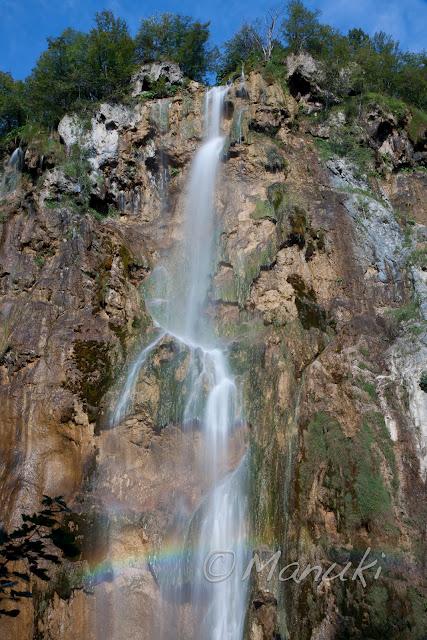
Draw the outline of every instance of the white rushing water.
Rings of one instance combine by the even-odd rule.
[[[190,576],[190,603],[194,625],[193,638],[199,640],[242,640],[247,596],[245,583],[241,582],[246,556],[247,524],[246,459],[241,460],[236,470],[227,472],[232,437],[237,425],[241,423],[237,387],[228,365],[226,353],[216,341],[206,311],[207,299],[214,265],[215,239],[217,235],[215,208],[216,180],[224,142],[221,132],[221,119],[226,87],[216,87],[207,91],[205,103],[205,140],[195,156],[191,167],[186,194],[183,241],[173,258],[164,261],[153,273],[147,295],[147,307],[159,329],[157,337],[143,349],[131,367],[112,417],[113,426],[117,424],[128,414],[140,369],[149,355],[166,334],[190,352],[189,380],[190,386],[182,418],[183,429],[199,428],[203,442],[199,463],[211,488],[188,526],[186,565],[179,567],[179,572]],[[234,555],[235,570],[228,579],[214,583],[207,580],[204,571],[204,563],[210,553],[228,551],[225,562],[228,567]],[[180,633],[170,628],[164,636],[178,638]],[[226,571],[219,560],[215,565],[215,573]],[[167,577],[169,591],[174,579]]]
[[[17,187],[23,167],[24,159],[24,155],[22,149],[18,146],[11,155],[6,166],[3,176],[0,182],[0,195],[4,196],[14,191]]]

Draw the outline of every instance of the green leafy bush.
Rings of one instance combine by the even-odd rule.
[[[418,144],[421,140],[427,138],[427,113],[413,107],[411,109],[411,117],[410,121],[408,125],[408,130],[409,136],[411,140],[414,144]]]
[[[316,138],[315,143],[319,151],[321,158],[325,160],[332,158],[335,156],[346,158],[355,165],[358,171],[358,175],[364,174],[368,174],[373,170],[374,162],[374,155],[372,150],[359,141],[359,137],[355,131],[348,127],[344,127],[341,131],[335,133],[331,138],[327,140]]]
[[[409,264],[410,264],[423,270],[427,270],[427,248],[426,246],[416,249],[410,254],[409,259]]]
[[[405,305],[398,308],[389,310],[387,313],[388,317],[398,324],[411,321],[416,320],[420,318],[420,308],[418,300],[414,300]]]

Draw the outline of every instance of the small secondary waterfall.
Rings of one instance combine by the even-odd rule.
[[[224,142],[221,132],[222,105],[228,88],[216,87],[207,91],[205,102],[205,139],[195,156],[190,171],[186,196],[182,242],[173,256],[169,256],[153,271],[145,302],[158,330],[156,337],[141,352],[131,367],[111,419],[113,425],[119,424],[129,412],[138,375],[145,361],[165,335],[189,351],[189,390],[186,397],[181,423],[184,430],[197,427],[201,436],[200,459],[198,463],[210,489],[187,526],[186,550],[175,569],[182,579],[169,575],[163,580],[168,590],[168,601],[176,605],[182,598],[178,592],[185,581],[190,594],[185,596],[191,607],[194,629],[192,634],[193,640],[241,640],[244,628],[247,594],[246,583],[241,581],[247,556],[246,545],[247,537],[246,455],[240,455],[240,462],[230,464],[231,441],[242,424],[238,389],[229,368],[226,353],[215,336],[207,312],[207,301],[215,257],[217,230],[215,210],[215,198],[217,174]],[[229,573],[230,565],[234,565],[234,570],[226,580],[208,580],[204,567],[206,558],[216,552],[227,552],[224,557],[213,558],[213,576]],[[175,628],[164,630],[163,638],[180,638],[177,624]]]
[[[24,156],[22,149],[18,146],[11,155],[6,166],[0,185],[0,195],[3,196],[14,191],[17,187],[20,176],[23,168]]]

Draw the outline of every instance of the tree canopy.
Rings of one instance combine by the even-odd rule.
[[[321,36],[321,30],[319,20],[320,10],[311,11],[299,0],[291,0],[287,6],[287,13],[282,23],[282,32],[288,49],[292,52],[298,53],[304,50],[309,51],[316,47]]]
[[[244,64],[249,62],[256,63],[261,62],[261,53],[258,47],[258,41],[256,29],[253,25],[245,23],[235,35],[230,40],[226,41],[223,47],[223,54],[217,70],[219,79],[221,80],[237,70]]]
[[[26,113],[24,89],[24,83],[14,80],[11,75],[0,71],[0,137],[12,129],[21,126],[26,121]]]
[[[420,53],[410,53],[402,51],[398,42],[382,31],[378,32],[371,36],[359,28],[353,28],[345,36],[335,28],[321,23],[319,10],[313,11],[306,7],[301,0],[291,0],[287,5],[280,26],[280,37],[276,37],[267,58],[260,55],[259,43],[262,37],[258,24],[246,24],[237,32],[235,36],[224,44],[218,75],[221,80],[234,72],[243,64],[248,68],[264,66],[271,66],[271,60],[276,65],[283,65],[287,54],[306,52],[325,63],[327,81],[331,83],[339,77],[340,71],[351,64],[353,69],[354,90],[364,93],[371,92],[382,93],[405,101],[423,110],[427,110],[427,55],[425,51]],[[329,87],[339,92],[339,82],[336,87]]]
[[[159,16],[155,16],[142,20],[135,39],[136,55],[136,60],[140,62],[163,61],[168,60],[178,63],[186,76],[195,80],[202,81],[206,73],[212,65],[212,50],[208,49],[209,31],[209,23],[202,23],[194,20],[190,17],[168,13],[164,13]]]
[[[38,121],[48,126],[54,126],[64,113],[85,103],[106,99],[117,99],[127,89],[134,66],[134,44],[124,20],[117,18],[109,11],[104,11],[95,15],[95,27],[87,34],[67,28],[58,38],[48,39],[48,48],[41,55],[26,84],[28,99],[31,109]]]
[[[209,25],[180,14],[165,13],[142,19],[135,38],[131,37],[126,22],[108,10],[95,14],[93,29],[86,33],[67,28],[60,36],[48,39],[47,48],[40,56],[30,76],[24,81],[15,81],[10,74],[0,71],[0,138],[27,123],[36,123],[46,128],[54,128],[66,112],[85,109],[102,100],[117,101],[129,95],[130,79],[137,65],[145,62],[170,60],[179,64],[186,76],[198,81],[204,81],[210,72],[216,71],[220,83],[239,72],[243,64],[247,70],[256,68],[284,81],[286,55],[306,51],[324,63],[328,87],[338,95],[345,87],[340,85],[341,71],[346,68],[352,68],[352,91],[362,94],[372,92],[384,94],[404,101],[422,110],[427,110],[427,52],[411,53],[403,51],[398,42],[384,32],[369,35],[359,28],[353,28],[346,35],[321,22],[320,12],[306,7],[301,0],[291,0],[282,8],[269,10],[255,22],[243,24],[233,37],[224,43],[221,53],[209,44]]]

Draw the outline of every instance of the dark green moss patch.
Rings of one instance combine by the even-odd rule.
[[[289,192],[287,185],[280,182],[275,182],[267,188],[267,201],[262,203],[262,208],[264,215],[256,215],[256,211],[252,217],[268,217],[278,223],[278,233],[279,241],[281,246],[291,246],[296,245],[301,249],[306,248],[305,256],[306,260],[310,260],[316,252],[320,252],[325,250],[325,232],[321,229],[314,229],[310,222],[306,211],[299,201],[298,197]],[[274,214],[270,211],[273,210]]]
[[[287,191],[286,185],[280,182],[276,182],[268,186],[267,191],[267,196],[268,200],[273,207],[276,212],[279,211],[284,198],[284,196]]]
[[[73,590],[80,589],[84,587],[84,569],[81,563],[68,563],[66,567],[61,567],[52,581],[49,591],[57,593],[62,600],[67,600],[71,597]]]
[[[403,583],[384,579],[383,574],[380,579],[376,580],[366,572],[367,583],[365,588],[360,582],[348,580],[344,583],[335,580],[332,586],[340,614],[337,632],[334,636],[336,640],[360,640],[364,638],[375,640],[424,640],[427,630],[427,602],[426,595],[421,590]],[[370,561],[374,556],[370,555]]]
[[[314,290],[306,285],[303,279],[298,274],[292,274],[286,280],[293,286],[295,293],[295,301],[300,321],[304,329],[317,328],[325,332],[328,327],[328,319],[325,309],[316,302],[316,298]]]
[[[251,214],[251,218],[255,220],[268,219],[273,220],[271,221],[277,222],[277,216],[274,208],[267,199],[265,202],[261,200],[257,202],[254,210]]]
[[[66,386],[73,392],[78,394],[92,418],[97,416],[101,400],[113,381],[113,369],[110,356],[110,345],[101,341],[89,340],[88,341],[78,340],[73,344],[73,361],[76,369],[76,373]]]
[[[296,245],[301,249],[305,246],[305,238],[307,230],[307,219],[306,212],[300,207],[296,205],[291,210],[288,215],[288,220],[289,228],[285,245],[290,246]]]
[[[281,153],[276,146],[270,146],[266,152],[265,169],[270,172],[273,173],[283,172],[287,170],[288,166],[287,162]]]
[[[326,413],[320,412],[315,415],[309,424],[304,437],[305,449],[304,458],[300,468],[301,497],[304,502],[308,501],[312,485],[316,478],[321,479],[325,492],[322,498],[324,506],[335,513],[338,530],[349,534],[359,527],[376,528],[389,534],[394,533],[392,510],[392,494],[396,491],[398,483],[396,464],[392,445],[382,416],[375,412],[366,414],[359,431],[351,438],[346,436],[337,421]],[[392,479],[390,487],[381,473],[385,464]]]
[[[362,380],[360,379],[356,381],[358,386],[366,393],[368,394],[370,398],[374,401],[378,400],[376,389],[374,384],[368,381]],[[366,365],[365,368],[367,368]]]
[[[119,251],[119,255],[121,259],[126,276],[132,279],[132,277],[138,275],[140,271],[147,272],[148,266],[144,260],[138,259],[133,255],[125,245],[121,245]]]

